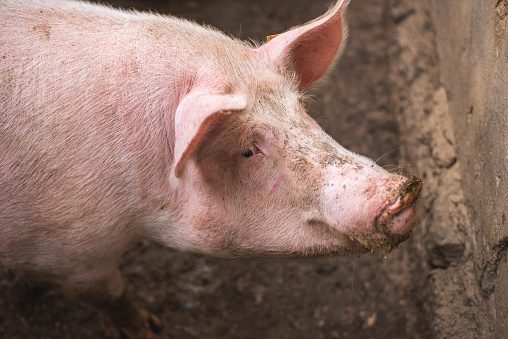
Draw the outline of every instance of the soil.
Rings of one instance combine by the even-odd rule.
[[[385,257],[373,256],[295,260],[256,259],[248,260],[227,260],[176,251],[143,241],[125,254],[122,264],[122,272],[136,302],[157,315],[164,322],[161,338],[431,338],[432,334],[423,306],[424,296],[416,241],[410,239]],[[389,8],[389,2],[374,0],[353,0],[348,11],[349,37],[347,48],[327,83],[317,91],[309,108],[310,114],[345,147],[372,158],[388,168],[398,170],[407,166],[399,166],[400,151],[399,128],[396,115],[390,111],[398,97],[390,92],[394,79],[391,64],[399,62],[393,53],[393,29],[400,17]],[[330,0],[261,0],[256,2],[244,0],[180,0],[176,1],[114,1],[112,5],[155,10],[162,13],[170,13],[214,26],[236,37],[261,41],[268,35],[275,34],[319,16],[326,11]],[[54,290],[40,292],[29,288],[18,278],[0,269],[0,338],[100,338],[104,336],[97,311]],[[405,80],[401,76],[399,86]]]

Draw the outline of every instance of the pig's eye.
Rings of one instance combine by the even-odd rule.
[[[252,147],[248,149],[247,150],[242,152],[242,156],[246,158],[248,158],[254,155],[254,147]]]
[[[262,153],[259,148],[255,145],[253,145],[241,153],[243,157],[248,158],[252,156],[257,154],[261,154]]]

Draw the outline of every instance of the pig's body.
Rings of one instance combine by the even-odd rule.
[[[139,233],[146,233],[142,226],[147,207],[157,213],[162,206],[174,205],[176,197],[169,181],[174,140],[174,113],[181,95],[192,80],[174,76],[186,68],[178,58],[189,58],[171,46],[191,45],[204,30],[184,21],[142,14],[134,15],[77,2],[16,2],[1,4],[0,15],[2,21],[0,74],[2,81],[1,90],[0,178],[1,234],[0,251],[4,262],[15,264],[27,263],[48,266],[47,261],[80,253],[78,257],[85,259],[90,255],[109,256],[111,252],[122,251]],[[171,226],[176,215],[167,215],[166,219]],[[189,69],[189,77],[197,71]]]
[[[252,255],[301,256],[358,253],[379,246],[391,247],[409,236],[413,224],[420,183],[384,171],[369,160],[349,152],[336,143],[303,111],[301,91],[325,73],[337,54],[342,36],[342,14],[345,4],[338,5],[320,20],[277,37],[257,49],[210,29],[181,20],[157,15],[123,12],[95,5],[64,1],[0,1],[0,255],[3,265],[27,272],[77,295],[88,295],[87,300],[114,314],[104,303],[127,302],[117,266],[120,255],[133,242],[146,237],[175,248],[229,257]],[[136,321],[124,324],[119,316],[110,315],[115,326],[136,337],[131,328],[147,326]],[[157,322],[143,311],[125,316]],[[314,48],[315,32],[328,40]]]

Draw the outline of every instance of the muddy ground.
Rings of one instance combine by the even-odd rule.
[[[174,251],[154,244],[140,243],[123,257],[122,271],[137,302],[160,317],[164,324],[161,338],[432,338],[423,305],[425,301],[415,240],[410,240],[385,257],[357,257],[298,260],[260,259],[233,261]],[[388,168],[410,170],[410,164],[399,163],[400,151],[399,130],[396,115],[391,110],[397,97],[391,92],[394,76],[388,74],[397,61],[393,37],[394,27],[403,19],[404,13],[396,13],[388,1],[370,0],[352,0],[348,14],[350,29],[348,47],[326,85],[317,92],[309,108],[311,115],[344,146],[356,152],[369,156]],[[258,1],[236,0],[177,0],[171,1],[118,1],[113,4],[170,13],[212,25],[236,37],[262,41],[266,35],[279,33],[290,27],[307,21],[326,11],[329,0],[262,0]],[[0,269],[0,338],[103,338],[97,311],[54,291],[40,293],[28,289],[18,278]]]

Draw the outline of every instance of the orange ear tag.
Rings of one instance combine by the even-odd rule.
[[[268,42],[279,35],[281,34],[276,34],[274,35],[270,35],[266,37],[267,42]]]

